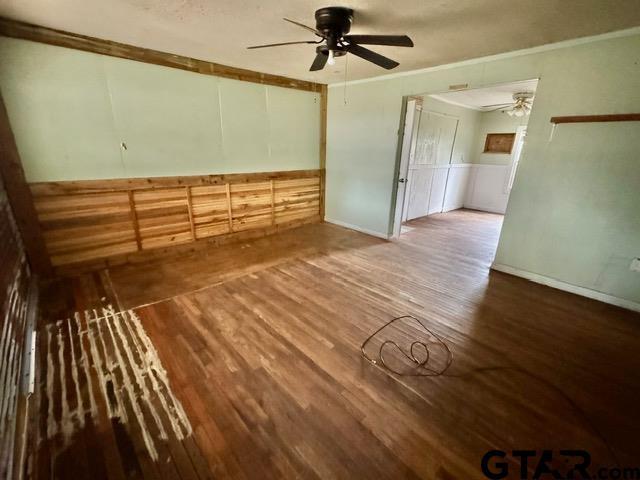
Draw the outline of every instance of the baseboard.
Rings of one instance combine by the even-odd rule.
[[[337,220],[332,219],[325,217],[324,221],[328,223],[334,224],[339,226],[353,230],[369,235],[387,240],[390,238],[388,234],[384,234],[344,222]]]
[[[640,312],[640,303],[610,295],[583,287],[573,285],[559,280],[509,266],[503,264],[493,263],[491,267],[494,270],[520,277],[534,282],[579,295],[634,311]]]
[[[445,213],[460,209],[466,208],[463,203],[459,205],[448,206],[444,209],[443,209],[442,213]]]
[[[506,211],[506,210],[493,209],[493,208],[474,205],[468,204],[465,203],[462,208],[486,212],[499,214],[504,215]]]

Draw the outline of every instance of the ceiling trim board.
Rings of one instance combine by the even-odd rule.
[[[233,67],[145,48],[49,28],[0,17],[0,35],[8,37],[26,40],[120,58],[189,71],[202,74],[222,77],[268,85],[314,92],[320,92],[323,84]]]
[[[355,80],[330,83],[327,88],[333,88],[386,80],[451,69],[483,63],[534,54],[586,44],[606,40],[631,36],[640,34],[640,26],[627,29],[596,35],[567,40],[503,53],[470,59],[457,62],[419,69],[389,74],[368,78]]]

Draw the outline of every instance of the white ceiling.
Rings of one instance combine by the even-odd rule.
[[[314,57],[314,45],[298,45],[259,50],[245,50],[247,45],[313,39],[313,35],[280,19],[286,17],[314,26],[314,10],[334,3],[327,0],[130,0],[0,0],[0,16],[77,33],[263,72],[326,83],[344,81],[344,58],[338,59],[336,65],[318,73],[307,71]],[[356,9],[353,33],[408,34],[414,40],[415,48],[375,47],[377,51],[401,62],[393,72],[412,70],[627,28],[640,25],[639,0],[350,0],[340,5]],[[383,75],[389,72],[356,57],[349,56],[348,79],[353,80]]]
[[[491,108],[482,108],[489,105],[497,105],[513,102],[513,93],[526,92],[535,93],[538,81],[536,78],[532,80],[502,84],[484,88],[473,89],[450,92],[434,95],[428,95],[430,97],[456,105],[482,111],[491,110]]]

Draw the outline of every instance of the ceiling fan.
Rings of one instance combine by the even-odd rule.
[[[511,116],[521,117],[525,115],[529,115],[531,110],[534,94],[533,92],[519,92],[513,94],[513,102],[482,106],[482,108],[489,108],[488,112],[501,110]]]
[[[249,49],[263,48],[297,44],[317,44],[316,51],[316,56],[311,66],[310,71],[322,70],[326,64],[333,65],[336,57],[345,56],[348,52],[386,69],[392,69],[399,65],[397,62],[366,48],[360,45],[380,45],[406,47],[413,47],[414,45],[411,39],[405,35],[347,35],[350,30],[353,19],[354,10],[344,7],[326,7],[315,11],[316,28],[313,28],[285,17],[284,20],[303,28],[315,34],[320,39],[316,41],[301,41],[277,43],[247,47]]]

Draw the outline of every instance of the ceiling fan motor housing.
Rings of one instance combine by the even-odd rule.
[[[345,7],[326,7],[317,10],[315,13],[316,25],[316,29],[326,37],[327,45],[322,51],[332,49],[337,56],[346,54],[338,43],[340,39],[350,31],[351,26],[353,19],[353,10]]]
[[[246,47],[251,49],[302,44],[316,44],[316,56],[309,71],[318,71],[323,69],[326,64],[335,65],[334,58],[345,55],[349,53],[388,70],[398,67],[399,63],[365,47],[362,45],[377,45],[407,47],[414,47],[413,43],[407,35],[348,35],[353,21],[354,13],[352,9],[344,7],[324,7],[315,12],[316,27],[314,28],[294,20],[282,18],[286,21],[313,33],[321,39],[317,41],[309,40],[268,44]]]

